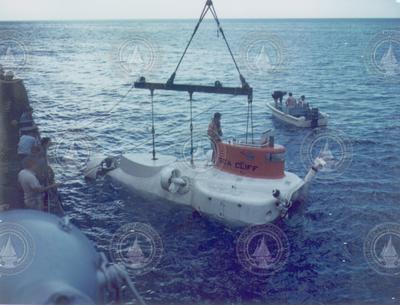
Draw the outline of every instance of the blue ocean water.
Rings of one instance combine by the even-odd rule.
[[[112,156],[135,151],[151,151],[150,93],[131,89],[133,81],[144,73],[148,80],[165,82],[173,71],[195,24],[194,20],[154,21],[32,22],[0,23],[0,35],[14,35],[26,51],[26,62],[17,74],[25,80],[37,122],[41,124],[43,135],[52,137],[55,144],[49,155],[61,185],[61,191],[66,210],[73,220],[96,244],[99,250],[107,252],[111,237],[124,224],[139,222],[150,224],[161,236],[165,252],[156,271],[133,279],[143,297],[152,304],[399,304],[400,278],[378,274],[368,265],[364,256],[363,244],[369,231],[379,224],[398,221],[400,214],[399,200],[400,172],[400,89],[398,77],[385,76],[369,67],[367,57],[375,51],[373,41],[383,31],[400,29],[400,20],[224,20],[223,25],[244,76],[254,88],[254,120],[256,137],[269,128],[275,129],[276,141],[287,147],[287,169],[301,176],[307,173],[301,161],[301,144],[310,131],[291,128],[273,120],[265,105],[274,89],[292,91],[297,97],[304,93],[309,101],[330,115],[329,132],[345,134],[352,147],[351,164],[341,175],[330,180],[318,180],[313,183],[308,200],[286,219],[277,224],[288,237],[290,248],[289,260],[283,269],[270,276],[258,276],[248,272],[239,264],[235,253],[236,241],[243,229],[230,228],[219,222],[205,217],[192,219],[190,209],[174,206],[162,201],[149,201],[130,193],[106,179],[93,182],[83,180],[82,169],[88,155],[99,153]],[[217,79],[225,85],[240,85],[239,79],[228,53],[212,22],[206,20],[178,72],[176,82],[211,84]],[[187,94],[158,92],[155,96],[157,143],[158,151],[182,156],[183,146],[189,135],[189,106]],[[246,125],[246,99],[237,98],[194,95],[195,135],[202,139],[211,115],[216,111],[223,113],[223,128],[227,137],[243,137]],[[259,71],[247,62],[252,43],[256,44],[260,37],[267,37],[276,47],[274,56],[282,63],[273,71]],[[142,70],[125,71],[122,64],[124,43],[140,40],[151,52],[136,60],[152,63]],[[400,61],[399,48],[394,51]]]

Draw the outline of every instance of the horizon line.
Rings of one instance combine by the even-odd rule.
[[[186,20],[190,21],[192,20],[196,20],[199,18],[180,18],[166,17],[164,18],[106,18],[72,19],[67,18],[65,19],[10,19],[0,20],[0,22],[54,22],[77,21],[171,21]],[[400,17],[228,17],[224,18],[218,18],[221,20],[399,20],[400,22]],[[211,18],[205,18],[205,20],[214,20]]]

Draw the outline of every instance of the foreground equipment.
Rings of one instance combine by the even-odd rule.
[[[96,251],[91,243],[75,226],[70,223],[68,218],[59,218],[51,214],[28,210],[17,210],[8,212],[0,212],[0,304],[63,304],[67,305],[80,304],[108,304],[112,301],[120,302],[125,286],[130,293],[130,297],[138,300],[141,305],[145,304],[122,266],[109,263],[105,255]]]

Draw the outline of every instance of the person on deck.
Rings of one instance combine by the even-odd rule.
[[[4,80],[8,81],[12,81],[13,80],[15,75],[14,76],[14,72],[10,71],[9,71],[5,73]]]
[[[211,146],[213,151],[212,158],[212,162],[215,163],[216,149],[216,143],[222,141],[221,136],[222,138],[223,134],[221,127],[221,119],[222,115],[219,113],[215,113],[213,118],[210,123],[208,127],[208,131],[207,133],[209,138],[211,142]]]
[[[41,154],[44,158],[45,157],[47,156],[47,152],[50,147],[52,143],[50,138],[46,137],[43,137],[41,140],[40,146],[41,150]]]
[[[35,170],[37,165],[37,161],[32,157],[26,157],[23,162],[23,169],[19,172],[18,177],[18,181],[22,188],[24,193],[24,201],[26,208],[38,210],[43,210],[44,204],[43,197],[43,193],[53,188],[57,187],[57,184],[53,184],[46,187],[43,187],[35,175]]]
[[[24,112],[22,114],[19,121],[19,127],[22,128],[30,127],[34,126],[33,112],[33,108],[29,106],[28,106]]]
[[[55,184],[55,175],[53,170],[49,164],[47,158],[47,152],[51,144],[51,139],[47,137],[41,138],[40,144],[37,148],[37,154],[34,155],[37,161],[37,166],[35,172],[40,184],[44,186]],[[57,186],[49,190],[44,193],[44,204],[45,208],[49,208],[49,204],[51,204],[51,198],[58,198]]]
[[[31,126],[33,127],[22,128],[21,131],[22,135],[21,136],[18,145],[17,152],[19,160],[21,161],[25,158],[31,155],[33,147],[38,146],[38,141],[36,137],[37,131],[37,127],[35,126]]]
[[[37,148],[37,154],[34,155],[38,163],[37,170],[36,169],[37,176],[41,184],[45,185],[50,183],[54,183],[54,173],[52,169],[48,164],[47,157],[47,152],[51,144],[51,139],[47,137],[43,137],[45,138],[42,138],[40,144]]]

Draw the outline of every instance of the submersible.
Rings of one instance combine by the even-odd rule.
[[[148,82],[144,76],[134,83],[134,88],[149,90],[151,99],[152,139],[152,155],[145,152],[134,152],[126,154],[119,158],[113,158],[102,156],[95,156],[89,160],[85,170],[85,177],[93,179],[106,175],[130,190],[149,199],[160,198],[170,202],[190,206],[196,211],[214,217],[230,224],[251,225],[262,225],[287,216],[289,210],[294,204],[306,198],[309,184],[324,164],[324,160],[317,158],[306,176],[302,179],[293,173],[285,171],[284,147],[276,144],[274,138],[255,140],[253,118],[253,89],[242,74],[223,30],[212,1],[207,0],[195,29],[174,71],[167,82]],[[245,141],[215,139],[211,138],[215,159],[200,163],[194,161],[194,134],[193,97],[194,93],[219,95],[242,96],[247,97],[247,121]],[[239,75],[240,87],[224,86],[218,79],[213,85],[191,84],[178,84],[174,82],[179,68],[195,35],[208,12],[211,12],[217,24],[218,30],[226,45],[234,65]],[[189,93],[190,133],[190,163],[177,159],[176,156],[156,154],[156,142],[154,100],[155,91],[166,91],[185,92]]]

